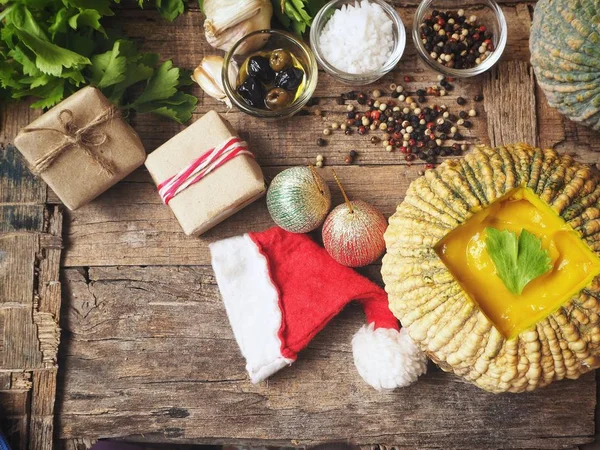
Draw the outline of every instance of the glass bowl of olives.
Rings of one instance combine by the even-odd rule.
[[[313,94],[317,84],[318,68],[316,60],[311,50],[307,45],[292,34],[276,30],[260,30],[246,35],[235,44],[225,56],[222,81],[227,95],[233,104],[245,113],[261,118],[275,120],[289,117],[295,114],[306,104]],[[265,39],[265,44],[260,50],[244,54],[244,42],[250,39],[255,40],[261,36]],[[234,65],[238,74],[235,80],[225,75],[230,73],[230,65]]]

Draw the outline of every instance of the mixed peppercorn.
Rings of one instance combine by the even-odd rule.
[[[456,11],[443,11],[433,10],[431,15],[427,16],[420,25],[420,36],[424,47],[432,59],[447,67],[457,69],[470,69],[480,64],[487,59],[494,49],[492,32],[484,25],[478,23],[476,15],[466,16],[464,10],[460,9]]]
[[[375,89],[370,96],[362,92],[358,93],[353,91],[341,96],[342,101],[354,100],[360,105],[369,109],[362,112],[357,110],[354,104],[347,104],[346,121],[341,123],[333,122],[322,131],[325,136],[330,136],[334,130],[342,130],[346,134],[352,134],[353,130],[362,135],[370,131],[380,130],[384,133],[382,139],[377,136],[371,136],[370,143],[377,144],[381,142],[387,151],[399,150],[403,154],[406,161],[410,162],[419,159],[430,165],[436,164],[438,156],[460,155],[468,147],[455,141],[448,146],[447,140],[460,141],[464,138],[458,127],[471,128],[473,124],[467,119],[476,115],[476,110],[460,111],[459,115],[451,113],[446,105],[426,105],[427,96],[441,96],[440,91],[454,89],[448,78],[440,78],[440,85],[426,90],[420,89],[415,92],[416,99],[411,95],[406,95],[403,87],[394,84],[390,85],[391,93],[389,101],[384,99],[381,90]],[[323,138],[317,138],[317,144],[322,147],[327,143]],[[352,163],[356,155],[349,155],[344,159],[348,163]],[[467,101],[460,96],[456,102],[463,106]],[[484,98],[478,94],[474,99],[479,102]],[[317,108],[315,114],[321,115],[321,110]]]

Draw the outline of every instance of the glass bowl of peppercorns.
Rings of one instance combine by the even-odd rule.
[[[471,77],[485,72],[497,62],[503,53],[507,39],[507,26],[503,12],[494,0],[474,0],[461,2],[459,7],[456,2],[449,0],[424,0],[416,11],[413,23],[412,34],[419,56],[433,69],[447,76],[461,78]]]

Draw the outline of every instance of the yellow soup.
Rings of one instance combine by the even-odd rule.
[[[518,188],[475,214],[463,224],[446,235],[436,246],[436,252],[471,299],[475,301],[500,332],[507,338],[511,338],[543,319],[556,310],[587,285],[600,273],[600,260],[574,230],[529,188]],[[486,249],[486,226],[518,233],[525,229],[542,240],[542,247],[547,250],[552,262],[551,270],[527,284],[520,295],[512,294],[496,274],[495,266]]]

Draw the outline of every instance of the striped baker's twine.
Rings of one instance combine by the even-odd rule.
[[[185,189],[199,181],[213,171],[237,156],[246,155],[254,158],[254,155],[248,150],[247,143],[238,137],[232,137],[218,146],[209,150],[193,161],[181,171],[158,184],[159,193],[164,203],[168,204],[170,200]]]

